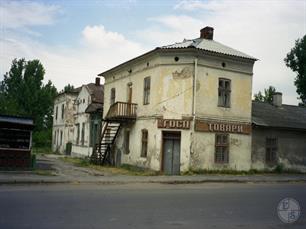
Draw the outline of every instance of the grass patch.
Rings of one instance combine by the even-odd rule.
[[[230,170],[210,170],[204,169],[192,170],[192,169],[182,172],[181,175],[206,175],[210,174],[219,175],[217,174],[224,175],[252,175],[277,174],[306,174],[297,170],[290,169],[286,169],[282,166],[278,166],[278,164],[276,167],[270,170],[266,169],[264,170],[260,170],[252,169],[248,171]]]
[[[55,176],[57,175],[53,172],[55,171],[49,170],[36,169],[34,170],[33,170],[36,175],[49,176]]]
[[[33,147],[31,152],[33,153],[31,154],[42,154],[40,155],[49,154],[55,154],[50,147]]]
[[[92,169],[109,174],[118,175],[123,175],[144,176],[153,176],[160,175],[160,172],[155,171],[143,168],[136,166],[124,164],[119,167],[109,166],[105,166],[95,165],[90,163],[89,159],[85,158],[84,158],[62,157],[64,158],[59,158],[65,162],[71,163],[76,166],[89,168]]]

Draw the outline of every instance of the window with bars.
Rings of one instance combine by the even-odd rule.
[[[142,131],[141,146],[141,157],[147,157],[148,140],[148,130],[144,129]]]
[[[215,163],[228,163],[229,161],[229,135],[227,134],[216,134],[215,139]]]
[[[218,106],[223,107],[230,107],[230,103],[231,89],[231,81],[228,79],[219,78],[218,96]]]
[[[111,90],[110,101],[110,105],[114,104],[115,102],[116,95],[116,91],[115,88],[112,88]]]
[[[266,162],[269,163],[275,163],[276,161],[276,155],[278,147],[277,146],[277,138],[266,138]]]
[[[144,77],[144,93],[143,104],[145,105],[150,103],[150,77],[146,77],[145,79]]]

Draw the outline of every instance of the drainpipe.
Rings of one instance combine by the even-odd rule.
[[[193,84],[193,91],[192,106],[192,111],[193,121],[195,121],[196,105],[196,90],[197,74],[197,66],[198,60],[196,57],[194,60],[194,69]]]
[[[198,58],[195,58],[194,61],[194,67],[193,84],[192,103],[192,118],[193,122],[192,129],[190,153],[189,167],[191,168],[192,166],[191,154],[195,153],[194,152],[194,136],[195,126],[196,108],[196,91],[197,73],[197,68]]]

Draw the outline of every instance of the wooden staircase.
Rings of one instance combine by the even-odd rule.
[[[101,132],[101,136],[98,144],[94,146],[92,155],[91,156],[91,162],[98,165],[113,164],[111,153],[114,144],[117,136],[120,130],[121,124],[124,123],[134,122],[136,119],[136,112],[137,104],[131,103],[121,102],[117,102],[111,105],[107,114],[105,117],[104,123]]]

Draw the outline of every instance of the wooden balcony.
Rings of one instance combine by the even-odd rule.
[[[136,114],[137,104],[133,103],[121,102],[116,102],[110,106],[109,110],[105,118],[105,120],[109,121],[124,122],[135,121],[136,119]]]

